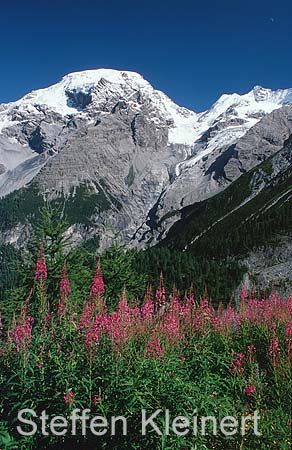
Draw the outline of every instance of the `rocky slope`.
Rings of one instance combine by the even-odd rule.
[[[196,202],[204,200],[223,190],[243,173],[248,171],[279,150],[291,131],[291,108],[284,105],[292,101],[292,90],[273,91],[259,87],[244,95],[223,95],[208,111],[197,113],[178,106],[163,93],[156,90],[137,73],[103,69],[70,74],[51,87],[30,93],[18,101],[0,106],[0,193],[3,212],[10,210],[4,206],[23,202],[28,206],[27,217],[18,217],[14,207],[13,219],[8,215],[2,223],[2,241],[18,243],[23,242],[27,233],[26,219],[33,220],[33,205],[39,205],[44,197],[63,204],[71,216],[71,232],[75,241],[100,236],[99,244],[102,249],[114,240],[140,247],[158,242],[181,215],[181,209]]]

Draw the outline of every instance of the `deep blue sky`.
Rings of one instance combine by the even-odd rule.
[[[164,91],[179,104],[197,110],[203,110],[216,100],[220,94],[227,92],[246,92],[257,84],[273,88],[292,87],[292,0],[223,0],[219,1],[163,0],[37,0],[5,0],[1,2],[0,19],[0,103],[14,100],[34,89],[45,87],[56,82],[66,73],[86,69],[103,67],[138,71],[156,87]]]

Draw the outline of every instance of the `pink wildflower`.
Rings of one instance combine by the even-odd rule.
[[[61,271],[60,290],[60,295],[70,295],[71,293],[70,281],[69,281],[67,269],[66,261],[65,259],[63,266],[62,273]]]
[[[85,344],[87,348],[93,348],[93,346],[98,346],[100,339],[101,333],[106,330],[107,322],[107,316],[105,315],[97,314],[93,323],[91,323],[87,330],[85,337]]]
[[[170,313],[168,313],[164,318],[163,324],[162,327],[162,331],[165,333],[170,337],[172,337],[178,339],[180,338],[179,327],[180,329],[178,318],[174,315]]]
[[[47,279],[47,270],[45,258],[44,253],[44,244],[42,241],[41,243],[37,260],[36,265],[35,276],[35,280],[38,281],[38,282],[43,280],[43,281]]]
[[[240,291],[240,300],[243,301],[247,300],[249,296],[249,292],[246,288],[242,288]]]
[[[60,290],[60,297],[58,305],[57,313],[62,316],[66,314],[68,306],[67,304],[68,302],[68,297],[71,293],[70,281],[68,276],[66,264],[66,260],[65,259],[63,266],[62,273],[61,271]]]
[[[118,311],[119,315],[125,319],[125,318],[129,318],[129,314],[130,308],[129,308],[127,296],[126,290],[124,287],[121,298],[119,299],[118,306]]]
[[[207,297],[207,292],[205,292],[205,298],[201,301],[200,306],[200,308],[201,316],[204,322],[208,322],[213,318],[214,312],[213,308],[210,306],[209,301]]]
[[[69,406],[73,404],[75,397],[74,393],[73,393],[72,389],[69,389],[66,394],[63,398],[64,402]]]
[[[96,270],[92,284],[91,290],[91,294],[96,295],[100,294],[102,297],[105,291],[103,277],[101,269],[100,259],[99,258]]]
[[[45,329],[49,329],[52,323],[52,318],[51,311],[49,310],[47,310],[44,315],[43,318],[43,328]]]
[[[109,335],[113,342],[116,351],[117,350],[118,350],[120,346],[126,343],[127,341],[127,328],[123,322],[122,317],[119,312],[113,312],[109,317]]]
[[[9,332],[9,337],[14,343],[18,352],[22,349],[27,350],[27,346],[31,341],[32,325],[34,321],[34,319],[30,316],[26,316],[28,317],[21,318],[19,323],[14,325],[14,326]]]
[[[141,316],[143,321],[148,322],[153,318],[154,314],[154,304],[152,298],[146,296],[145,302],[143,306],[141,308]]]
[[[182,306],[182,313],[184,318],[184,322],[186,327],[190,327],[192,326],[192,322],[194,309],[194,298],[191,294],[191,296],[187,297],[184,302]]]
[[[82,311],[79,323],[79,331],[82,331],[87,330],[90,328],[93,317],[94,307],[94,305],[90,303],[86,303],[84,306],[83,311]]]
[[[286,328],[285,337],[286,335],[286,343],[288,347],[288,353],[292,358],[292,325],[291,325]]]
[[[244,387],[244,393],[249,397],[253,397],[255,394],[257,390],[256,386],[254,385],[248,385]]]
[[[244,364],[245,358],[245,354],[241,353],[238,353],[234,359],[233,358],[232,365],[231,365],[233,373],[241,375],[244,371],[243,362]]]
[[[163,354],[163,350],[160,343],[159,339],[151,339],[153,340],[149,340],[147,347],[147,356],[156,358],[156,359],[160,358]]]
[[[156,310],[158,310],[163,306],[166,304],[166,295],[165,290],[163,276],[161,271],[160,276],[159,285],[156,291],[156,297],[155,295],[156,305]]]
[[[272,360],[275,361],[275,360],[279,355],[280,354],[279,341],[277,337],[272,337],[274,338],[270,339],[269,350],[269,354]]]
[[[163,318],[162,316],[161,331],[164,333],[170,338],[174,338],[178,341],[181,337],[180,332],[180,319],[182,311],[181,307],[178,301],[175,297],[169,304],[169,309],[165,312]]]
[[[257,348],[253,345],[251,345],[247,346],[247,348],[248,354],[253,355],[255,353],[256,349]]]
[[[93,403],[95,406],[102,401],[102,399],[100,395],[101,394],[95,394],[93,398]]]

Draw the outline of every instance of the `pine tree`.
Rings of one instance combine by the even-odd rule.
[[[53,206],[51,203],[47,203],[40,209],[40,218],[34,227],[34,243],[39,248],[38,242],[44,242],[44,250],[47,263],[49,277],[50,281],[47,290],[49,298],[55,298],[59,288],[59,281],[64,259],[64,251],[69,239],[65,234],[69,226],[67,219],[63,215],[61,208]]]

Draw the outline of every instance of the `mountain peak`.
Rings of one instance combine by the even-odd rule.
[[[88,70],[70,73],[64,76],[61,81],[54,86],[60,85],[66,89],[78,90],[82,91],[90,89],[98,85],[103,80],[108,83],[119,86],[124,85],[130,85],[136,88],[150,88],[151,86],[143,77],[141,74],[135,72],[129,71],[123,71],[112,69],[100,69]]]
[[[255,85],[252,90],[252,92],[256,93],[262,91],[269,91],[270,93],[271,89],[263,87],[264,86],[259,85]]]
[[[18,101],[19,104],[45,105],[53,109],[62,115],[73,114],[78,112],[71,104],[68,100],[68,92],[76,93],[89,94],[95,88],[102,90],[106,90],[106,85],[114,85],[113,91],[120,92],[122,87],[128,87],[134,90],[146,89],[147,90],[153,90],[152,86],[139,74],[135,72],[114,70],[115,69],[95,69],[69,73],[58,82],[46,88],[33,91]]]
[[[102,77],[113,83],[123,83],[130,79],[138,81],[145,81],[142,75],[136,72],[132,71],[127,71],[114,69],[102,68],[97,69],[93,69],[81,71],[72,72],[63,76],[62,81],[65,82],[72,82],[91,83],[95,84],[99,82]]]
[[[123,101],[133,110],[138,113],[146,109],[152,121],[156,123],[163,123],[169,127],[169,142],[185,144],[192,144],[195,136],[193,126],[197,119],[197,113],[182,107],[173,102],[167,95],[156,89],[138,73],[130,71],[123,71],[112,69],[95,69],[69,73],[58,82],[46,88],[33,91],[10,105],[11,111],[15,108],[26,111],[31,111],[37,114],[41,110],[48,108],[63,116],[83,114],[88,118],[97,112],[106,113],[111,112],[118,102]]]
[[[292,89],[280,89],[274,90],[258,85],[256,85],[247,95],[252,95],[257,102],[262,102],[266,101],[274,103],[280,105],[284,104],[289,103],[292,101]]]

